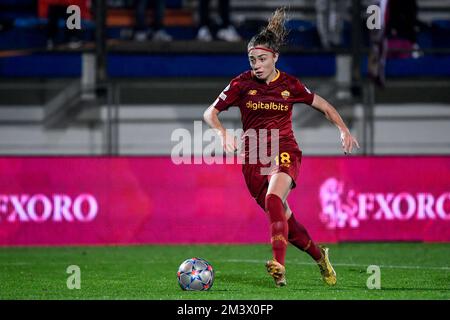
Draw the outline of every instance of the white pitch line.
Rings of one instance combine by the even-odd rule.
[[[395,265],[377,265],[381,268],[402,269],[425,269],[446,270],[450,270],[450,267],[438,266],[417,266]],[[244,259],[231,259],[227,260],[219,260],[225,262],[230,262],[241,263],[239,262],[248,263],[253,263],[264,264],[264,261],[260,260]],[[366,268],[370,265],[363,264],[341,263],[333,263],[333,266],[356,267],[361,267]],[[288,259],[287,264],[304,265],[316,265],[311,262],[305,262],[289,261]]]

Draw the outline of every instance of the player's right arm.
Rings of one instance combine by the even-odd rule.
[[[233,79],[230,83],[221,93],[215,101],[206,110],[203,115],[203,119],[210,127],[214,129],[221,139],[223,148],[226,152],[233,152],[237,150],[237,141],[236,137],[230,134],[227,134],[226,130],[221,123],[218,117],[218,114],[223,111],[228,109],[231,106],[236,104],[239,99],[240,95],[239,81],[237,79]]]

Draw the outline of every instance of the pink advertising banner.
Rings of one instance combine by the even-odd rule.
[[[182,244],[193,243],[267,243],[269,239],[267,218],[250,195],[246,188],[239,164],[174,164],[170,157],[5,157],[0,159],[0,246],[19,245]],[[314,239],[319,242],[360,241],[411,241],[450,242],[450,157],[304,157],[296,187],[287,200],[297,219],[305,225]]]

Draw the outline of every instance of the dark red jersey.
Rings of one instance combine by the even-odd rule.
[[[315,95],[308,89],[296,78],[283,72],[277,71],[277,76],[269,84],[256,78],[251,71],[247,71],[234,78],[212,105],[219,111],[227,110],[230,106],[239,106],[241,114],[241,119],[245,136],[249,129],[254,129],[258,135],[259,129],[268,129],[267,139],[270,144],[270,129],[279,129],[279,148],[280,152],[287,150],[299,150],[292,128],[292,112],[293,104],[298,103],[312,104]]]

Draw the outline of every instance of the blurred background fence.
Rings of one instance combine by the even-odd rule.
[[[241,38],[238,42],[214,37],[209,41],[199,40],[199,0],[166,0],[163,18],[164,30],[170,38],[156,39],[149,27],[144,38],[138,38],[136,28],[136,3],[132,1],[71,1],[81,5],[82,30],[67,31],[65,21],[68,15],[59,15],[56,32],[50,36],[48,28],[51,18],[41,13],[45,1],[4,1],[0,2],[0,130],[0,153],[21,155],[64,154],[99,155],[170,155],[172,147],[171,134],[177,127],[193,131],[193,121],[202,119],[202,114],[233,77],[249,68],[246,53],[246,41],[264,25],[272,12],[281,5],[288,5],[290,34],[277,67],[300,78],[307,86],[333,103],[338,109],[361,142],[360,154],[450,154],[450,0],[390,1],[392,5],[401,3],[404,7],[390,9],[391,19],[400,23],[386,25],[385,39],[388,46],[384,82],[374,82],[369,75],[368,58],[374,45],[366,25],[367,7],[377,1],[322,1],[339,4],[338,10],[322,12],[313,0],[279,1],[231,0],[229,10],[231,23]],[[297,106],[293,116],[294,131],[306,155],[332,155],[341,153],[335,130],[320,114],[304,106]],[[342,28],[337,41],[325,43],[320,19],[332,17],[338,13]],[[232,128],[240,127],[239,111],[235,108],[222,115],[225,126]],[[221,24],[218,1],[211,1],[212,32]],[[155,9],[150,5],[145,11],[147,25],[152,26]],[[405,31],[398,27],[401,23],[412,27]],[[340,28],[333,25],[327,32],[331,34]]]

